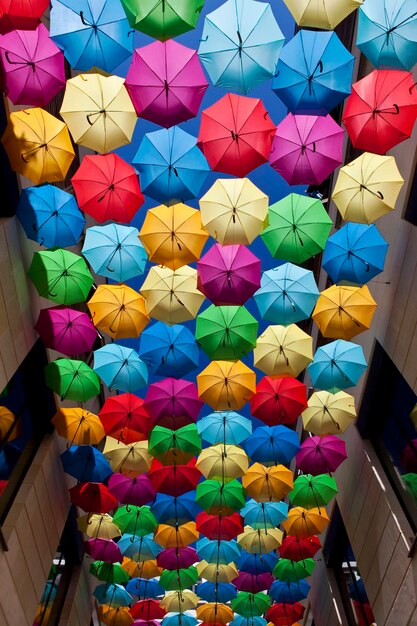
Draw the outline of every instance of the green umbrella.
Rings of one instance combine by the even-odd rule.
[[[293,491],[289,494],[289,498],[292,504],[308,509],[327,505],[330,500],[336,495],[338,491],[335,479],[327,474],[321,474],[314,476],[308,474],[298,476],[294,483]]]
[[[408,473],[401,476],[403,480],[406,484],[408,490],[413,496],[417,501],[417,474],[415,473]]]
[[[28,273],[37,290],[40,295],[59,304],[69,305],[86,301],[93,284],[93,278],[83,257],[66,250],[58,248],[50,250],[35,252]]]
[[[160,577],[159,584],[167,591],[181,591],[184,589],[189,588],[196,584],[198,577],[197,569],[193,566],[186,568],[182,568],[175,570],[170,570],[164,569]]]
[[[300,264],[323,250],[333,224],[321,201],[310,197],[292,193],[276,203],[269,208],[269,225],[261,234],[262,239],[273,257],[294,263]]]
[[[192,458],[200,453],[202,448],[201,438],[198,432],[197,426],[193,423],[185,426],[174,431],[161,426],[154,427],[150,435],[148,449],[150,454],[164,464],[169,465],[174,463],[185,464]]]
[[[90,573],[92,574],[100,580],[106,581],[106,583],[115,583],[122,584],[127,582],[130,580],[130,576],[127,571],[124,570],[119,563],[110,563],[98,560],[92,563],[90,567]]]
[[[204,5],[204,0],[121,0],[124,9],[131,27],[132,27],[144,33],[161,41],[166,41],[196,27],[197,22],[201,11]]]
[[[63,399],[76,400],[74,401],[85,402],[100,393],[100,380],[96,373],[86,364],[82,361],[64,358],[53,361],[44,368],[46,384]]]
[[[118,508],[113,518],[113,522],[119,527],[122,533],[128,533],[134,536],[144,536],[153,532],[157,525],[157,522],[149,506],[139,506],[127,505]]]
[[[258,593],[253,593],[240,591],[235,598],[231,600],[231,605],[233,610],[240,615],[247,618],[263,615],[271,605],[271,597],[260,592]]]
[[[311,575],[316,565],[314,558],[309,558],[302,560],[296,562],[288,559],[281,558],[274,568],[273,573],[274,576],[281,581],[286,582],[297,582]]]
[[[218,306],[212,305],[197,316],[195,337],[211,360],[238,360],[256,347],[258,328],[258,321],[242,306]]]
[[[215,480],[210,479],[202,482],[197,485],[196,492],[196,503],[209,514],[219,514],[228,515],[241,509],[245,506],[245,495],[242,485],[235,479],[225,483]]]

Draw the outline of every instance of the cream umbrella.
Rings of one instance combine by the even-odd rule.
[[[270,325],[266,329],[258,338],[254,352],[254,366],[262,371],[269,376],[280,376],[297,377],[307,366],[313,359],[312,337],[299,328],[296,324],[291,324],[287,326],[277,325]]]
[[[141,441],[128,445],[122,443],[111,437],[107,437],[103,452],[114,472],[119,472],[132,477],[145,473],[149,470],[152,460],[148,450],[148,441]]]
[[[362,5],[363,0],[284,0],[284,2],[292,14],[295,20],[300,27],[307,27],[328,30],[332,30],[351,13]]]
[[[319,391],[312,394],[308,402],[308,407],[302,414],[302,418],[304,429],[316,435],[342,434],[347,428],[356,418],[355,402],[353,396],[341,391],[335,394],[330,393],[326,391]]]

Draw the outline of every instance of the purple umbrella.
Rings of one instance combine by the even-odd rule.
[[[261,262],[249,249],[242,245],[236,245],[222,246],[217,243],[209,249],[207,253],[197,262],[197,288],[216,305],[242,305],[260,288]]]
[[[87,314],[64,306],[58,306],[41,310],[37,321],[35,327],[46,347],[58,351],[67,356],[73,356],[91,351],[94,344],[98,336],[97,331]]]
[[[109,478],[108,487],[112,494],[119,499],[120,504],[140,506],[148,504],[153,500],[156,494],[151,484],[147,475],[143,474],[132,478],[119,473],[115,473]]]
[[[196,116],[208,85],[196,51],[180,44],[172,40],[164,42],[156,41],[146,46],[136,49],[126,79],[126,85],[138,116],[167,128],[178,124]]]
[[[417,438],[409,441],[409,442],[404,449],[401,454],[401,463],[405,470],[410,473],[417,473]]]
[[[253,574],[241,571],[237,578],[233,579],[232,583],[235,585],[238,590],[251,593],[256,593],[264,591],[269,589],[274,581],[275,580],[271,573],[268,572],[259,574]]]
[[[327,435],[322,437],[318,436],[312,436],[305,440],[301,445],[301,449],[296,455],[296,459],[297,467],[305,473],[316,475],[335,471],[343,461],[347,458],[345,442],[338,437],[333,435]]]
[[[199,560],[196,550],[190,547],[185,547],[183,548],[168,548],[159,553],[156,560],[159,567],[170,570],[175,570],[183,568],[187,568],[191,566]]]
[[[156,424],[166,427],[176,429],[191,422],[195,422],[202,407],[203,403],[199,398],[196,384],[182,379],[166,378],[163,380],[149,385],[145,398],[144,408]],[[181,418],[178,422],[175,418]]]
[[[342,152],[344,131],[333,119],[330,115],[323,116],[303,115],[294,115],[290,113],[277,127],[269,158],[270,165],[291,185],[304,184],[319,184],[325,179],[341,164],[343,159]]]
[[[122,562],[123,556],[117,544],[112,540],[97,538],[88,540],[84,544],[84,551],[95,560],[99,560],[111,563]]]
[[[18,104],[44,107],[65,85],[64,54],[49,37],[48,31],[42,23],[34,30],[14,30],[0,38],[0,59],[3,71],[3,88],[12,102]]]

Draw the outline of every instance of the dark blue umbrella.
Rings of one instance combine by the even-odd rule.
[[[213,540],[203,537],[196,542],[196,550],[199,558],[208,562],[209,563],[215,563],[228,564],[239,559],[242,550],[237,542],[232,540],[228,541],[224,540]]]
[[[179,324],[171,326],[159,321],[143,331],[140,337],[140,343],[139,354],[142,359],[147,365],[151,373],[158,376],[181,378],[191,371],[198,367],[199,361],[199,347],[195,340],[194,336],[187,327]]]
[[[165,590],[159,584],[157,580],[153,579],[133,578],[126,585],[126,591],[133,595],[137,596],[140,598],[156,598],[165,594]]]
[[[173,523],[177,522],[180,524],[195,520],[196,515],[202,510],[197,504],[195,499],[196,495],[196,491],[190,491],[176,497],[160,493],[158,493],[151,507],[151,511],[159,523]]]
[[[61,455],[61,459],[65,473],[69,474],[81,482],[102,482],[113,473],[112,469],[104,455],[97,449],[90,445],[73,445]]]
[[[311,586],[303,579],[297,582],[286,582],[278,580],[274,581],[268,592],[273,600],[278,603],[294,603],[304,599],[307,597]]]
[[[362,578],[358,578],[355,582],[351,582],[348,586],[351,599],[360,602],[365,603],[369,602],[368,598]]]
[[[250,437],[242,444],[246,452],[253,462],[259,462],[263,464],[288,464],[298,452],[300,448],[300,443],[298,434],[294,431],[282,425],[264,426],[256,428]]]
[[[250,554],[243,550],[236,564],[239,570],[252,574],[257,574],[269,572],[272,572],[279,559],[276,553],[272,552],[263,554]]]
[[[207,602],[213,602],[226,603],[237,597],[237,589],[232,583],[214,583],[207,581],[197,585],[196,590],[196,594],[203,600]]]

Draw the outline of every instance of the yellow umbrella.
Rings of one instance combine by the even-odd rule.
[[[64,180],[75,155],[68,130],[67,125],[39,107],[12,112],[10,115],[7,127],[2,137],[2,141],[13,170],[32,181],[35,185],[47,182],[55,182]]]
[[[197,619],[202,621],[206,624],[226,624],[234,619],[234,613],[232,609],[228,606],[226,604],[210,602],[208,602],[197,608],[196,615]]]
[[[181,613],[188,610],[192,610],[197,607],[199,600],[198,596],[190,590],[185,589],[181,591],[173,591],[166,593],[160,602],[160,606],[168,612],[172,612]]]
[[[377,305],[366,285],[361,287],[332,285],[331,287],[321,292],[312,315],[313,318],[323,336],[336,339],[350,340],[356,335],[370,328]]]
[[[64,437],[71,441],[71,444],[82,445],[80,444],[97,445],[105,436],[105,432],[99,417],[85,409],[76,407],[70,408],[60,408],[53,417],[52,421],[59,435]]]
[[[395,204],[404,181],[399,171],[394,156],[383,156],[365,152],[359,157],[340,169],[333,192],[332,197],[343,219],[369,224],[395,208]]]
[[[284,0],[284,2],[292,14],[295,20],[300,27],[306,27],[332,30],[352,12],[362,5],[363,0]]]
[[[287,519],[282,524],[282,526],[288,535],[295,536],[301,539],[321,534],[329,522],[329,518],[325,509],[323,508],[313,508],[308,510],[301,507],[295,507],[289,510]]]
[[[162,205],[148,210],[142,227],[139,234],[142,242],[149,256],[149,260],[174,270],[182,266],[193,262],[199,259],[203,248],[208,238],[208,234],[202,227],[200,212],[182,203],[169,206]]]
[[[341,391],[335,394],[330,393],[326,391],[319,391],[312,394],[308,402],[308,406],[302,414],[302,418],[304,429],[316,435],[338,434],[343,433],[356,417],[355,402],[353,396]]]
[[[199,201],[202,223],[210,235],[223,245],[236,244],[249,245],[261,232],[268,225],[268,204],[269,198],[247,178],[240,179],[218,179],[203,197]]]
[[[228,410],[239,410],[252,398],[256,390],[256,376],[254,372],[241,361],[234,362],[226,361],[212,361],[197,377],[198,393],[200,398],[217,411]]]
[[[141,293],[146,299],[148,314],[154,318],[170,325],[180,323],[195,318],[205,298],[203,294],[197,289],[197,271],[186,264],[175,271],[165,267],[156,266],[151,267],[141,289]]]
[[[158,567],[157,562],[155,559],[138,562],[124,556],[122,563],[122,568],[133,578],[144,578],[148,580],[156,576],[160,576],[162,572],[162,568]]]
[[[131,142],[137,118],[134,107],[124,84],[124,79],[114,75],[106,76],[95,73],[81,74],[67,81],[60,113],[66,123],[75,142],[100,153],[107,153]]]
[[[244,532],[237,537],[237,541],[241,547],[251,554],[264,554],[272,551],[278,548],[282,544],[283,534],[279,529],[275,528],[254,529],[250,526],[244,526]]]
[[[42,624],[42,626],[47,626],[48,623],[51,615],[52,607],[50,606],[46,606],[42,603],[38,605],[34,619],[34,626],[37,624]]]
[[[3,406],[0,406],[0,443],[5,444],[3,443],[9,442],[16,438],[18,435],[15,416],[10,410]]]
[[[249,460],[247,455],[241,447],[235,445],[221,444],[220,443],[204,449],[199,455],[197,459],[196,466],[207,479],[211,479],[228,481],[237,478],[242,477],[246,472],[249,466]]]
[[[97,328],[110,335],[113,339],[128,338],[137,338],[149,322],[150,319],[147,313],[145,301],[142,295],[126,285],[121,284],[119,285],[99,285],[87,304],[94,324]]]
[[[113,522],[113,518],[107,514],[87,514],[77,518],[77,523],[78,529],[89,537],[93,538],[110,539],[121,536],[121,531]]]
[[[114,472],[118,472],[133,477],[147,472],[152,462],[152,458],[148,451],[148,440],[141,441],[128,445],[122,443],[111,437],[107,437],[103,452]]]
[[[285,376],[296,377],[302,372],[313,359],[313,342],[312,337],[299,328],[295,323],[288,326],[276,325],[269,325],[264,332],[258,337],[254,354],[254,366],[262,371],[269,376],[273,377],[277,376],[281,377]]]
[[[409,416],[412,422],[416,429],[417,429],[417,403],[413,408]]]
[[[267,467],[259,463],[254,463],[248,470],[242,480],[242,486],[246,489],[248,496],[259,502],[279,501],[287,495],[293,488],[293,473],[283,465],[279,465]]]
[[[202,560],[195,564],[200,578],[203,578],[211,582],[216,583],[222,582],[229,583],[239,575],[239,572],[235,563],[223,564],[208,563],[206,560]]]
[[[97,615],[100,621],[109,626],[130,626],[134,621],[133,617],[131,616],[127,607],[113,607],[106,605],[102,605],[97,608]]]
[[[165,524],[160,524],[155,528],[154,538],[155,542],[165,548],[183,548],[198,540],[199,536],[195,522],[191,521],[178,526],[172,526]]]

